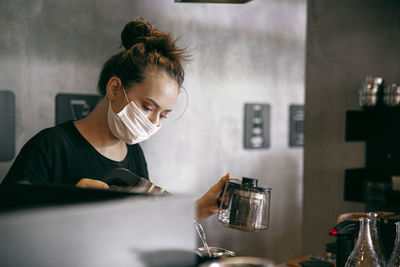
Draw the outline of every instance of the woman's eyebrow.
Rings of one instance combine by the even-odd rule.
[[[149,98],[144,98],[147,100],[153,103],[153,105],[154,105],[158,108],[160,108],[159,104],[155,101],[154,100]],[[173,110],[171,109],[167,110],[164,111],[170,112]]]

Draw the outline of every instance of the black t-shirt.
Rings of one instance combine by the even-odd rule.
[[[27,181],[33,184],[66,184],[75,185],[81,178],[88,178],[101,180],[108,171],[114,168],[125,168],[142,177],[148,179],[147,165],[142,150],[138,144],[131,145],[127,145],[128,151],[126,158],[120,162],[114,161],[107,158],[100,154],[79,132],[72,121],[69,121],[51,128],[44,129],[26,143],[15,160],[4,180],[2,184],[6,185],[21,181]]]

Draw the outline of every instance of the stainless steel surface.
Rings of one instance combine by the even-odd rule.
[[[110,189],[113,190],[123,192],[127,192],[143,194],[158,195],[163,195],[168,193],[162,188],[150,182],[141,182],[136,186],[118,186],[114,185],[110,186]]]
[[[211,257],[212,255],[209,247],[207,241],[205,232],[201,224],[194,220],[194,221],[196,228],[198,234],[203,244],[204,248],[203,250],[205,249],[207,253],[207,256]]]
[[[194,266],[196,259],[196,243],[192,221],[195,211],[192,197],[179,195],[165,197],[138,197],[87,204],[77,204],[5,213],[0,213],[0,234],[1,238],[0,255],[0,266],[4,267],[25,266],[40,266],[44,267],[57,266],[65,267],[70,266],[86,266],[107,267],[112,266],[125,267],[161,267]]]
[[[148,180],[137,175],[127,169],[123,168],[116,168],[111,170],[103,177],[103,181],[110,185],[110,189],[116,191],[136,193],[144,194],[157,195],[162,195],[169,194],[164,189]]]
[[[223,248],[215,247],[208,247],[208,249],[205,247],[201,247],[196,249],[196,252],[200,257],[205,258],[214,258],[231,257],[235,256],[235,252]]]
[[[273,263],[267,260],[262,258],[250,257],[233,257],[231,258],[226,258],[215,261],[207,262],[200,265],[199,267],[251,267],[271,267],[275,266]]]
[[[240,184],[232,180],[226,183],[222,197],[218,214],[217,219],[225,226],[244,231],[253,232],[268,229],[269,225],[270,195],[271,193],[271,188],[267,188],[257,187],[257,184],[249,185],[251,184],[246,184],[245,177]]]

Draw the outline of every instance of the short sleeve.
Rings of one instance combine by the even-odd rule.
[[[6,185],[22,182],[28,182],[34,184],[39,184],[50,183],[50,178],[49,172],[51,169],[51,164],[48,146],[45,141],[43,134],[39,134],[31,139],[24,145],[11,167],[8,173],[1,184]]]

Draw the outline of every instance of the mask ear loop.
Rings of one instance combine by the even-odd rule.
[[[126,98],[128,105],[130,103],[129,98],[128,100],[127,95],[125,91],[124,87],[122,87],[123,92]]]
[[[183,111],[178,117],[178,118],[174,120],[177,121],[183,116],[186,111],[188,107],[189,101],[189,97],[186,89],[182,86],[181,89],[184,91],[186,98],[185,97],[186,101],[185,107]]]

